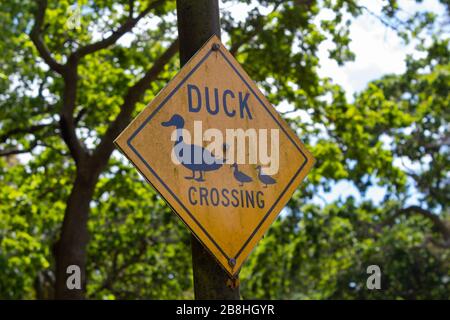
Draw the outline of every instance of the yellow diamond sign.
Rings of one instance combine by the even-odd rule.
[[[193,233],[213,255],[230,275],[236,275],[244,261],[280,212],[311,168],[314,160],[287,123],[283,120],[242,68],[217,37],[213,35],[147,107],[142,111],[120,135],[115,142],[146,179],[160,194]]]

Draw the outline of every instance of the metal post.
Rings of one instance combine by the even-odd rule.
[[[215,34],[220,38],[220,24],[218,0],[177,0],[177,15],[178,23],[180,60],[182,67],[211,36]],[[193,235],[191,241],[195,299],[218,299],[237,300],[240,298],[238,285],[229,285],[237,282],[231,281],[228,275],[210,254]]]

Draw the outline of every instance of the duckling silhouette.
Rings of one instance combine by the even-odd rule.
[[[244,183],[252,182],[253,181],[252,178],[240,171],[239,171],[238,167],[236,163],[230,166],[235,169],[233,174],[235,179],[239,182],[239,186],[243,186]]]
[[[179,114],[175,114],[167,121],[161,123],[162,126],[167,127],[175,126],[177,134],[173,149],[178,160],[184,167],[192,171],[192,176],[185,177],[185,179],[193,179],[200,182],[204,180],[204,172],[217,170],[222,166],[225,160],[223,159],[217,159],[209,150],[198,145],[184,143],[183,138],[184,119]],[[196,172],[200,172],[200,177],[196,177]]]
[[[266,188],[268,184],[269,185],[277,183],[276,182],[276,180],[270,176],[262,173],[261,166],[257,166],[258,174],[258,176],[259,180],[265,185],[262,187]]]

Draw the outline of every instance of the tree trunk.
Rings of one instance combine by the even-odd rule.
[[[238,283],[238,279],[230,279],[228,275],[210,254],[196,238],[193,235],[191,238],[194,287],[195,298],[198,300],[240,300],[240,295]]]
[[[67,202],[60,238],[55,247],[56,271],[55,294],[55,299],[84,299],[86,291],[86,276],[87,246],[89,238],[87,223],[90,209],[90,205],[98,178],[98,174],[92,174],[92,170],[86,170],[83,172],[77,169],[77,175],[74,184]],[[69,265],[75,265],[79,267],[81,271],[81,289],[74,289],[70,290],[67,285],[67,280],[70,275],[66,273]]]
[[[218,0],[177,0],[177,11],[178,27],[180,46],[180,59],[181,65],[184,65],[211,36],[215,34],[220,38],[220,24]],[[231,287],[228,285],[239,283],[231,280],[228,275],[210,254],[193,235],[191,241],[195,299],[219,299],[236,300],[240,299],[239,286],[234,285]]]

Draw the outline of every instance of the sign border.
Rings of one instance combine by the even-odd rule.
[[[164,106],[170,99],[202,64],[208,59],[212,52],[216,52],[220,53],[230,67],[244,83],[257,100],[269,114],[279,127],[305,159],[283,190],[256,227],[233,258],[237,260],[250,242],[270,215],[277,204],[291,186],[294,181],[302,171],[308,162],[308,158],[301,148],[286,130],[273,113],[269,109],[245,78],[233,64],[222,50],[222,45],[215,50],[211,47],[200,60],[179,82],[151,113],[130,136],[127,140],[127,145],[136,155],[153,175],[178,203],[203,232],[225,258],[230,262],[230,258],[220,246],[182,202],[165,182],[161,178],[133,145],[132,141]],[[199,239],[201,239],[179,214],[174,210],[169,201],[165,200],[177,215],[189,228],[196,236]],[[147,178],[145,179],[152,185],[153,185]],[[234,273],[229,273],[232,275],[236,274],[238,270]]]

